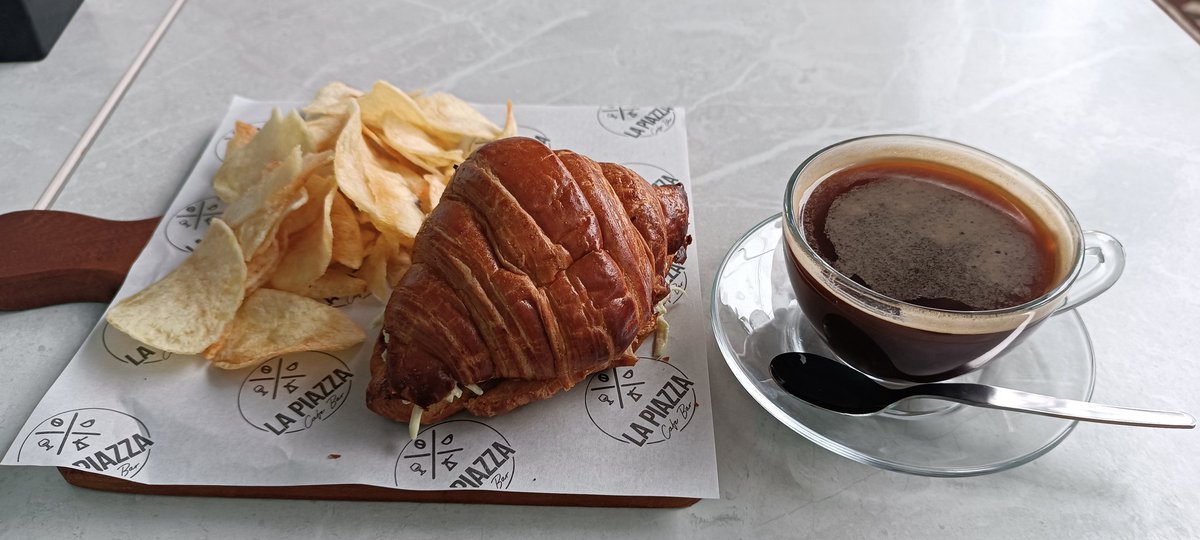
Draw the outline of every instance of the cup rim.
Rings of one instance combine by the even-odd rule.
[[[798,240],[797,244],[802,248],[807,256],[816,262],[824,272],[831,273],[841,285],[847,287],[856,294],[885,305],[896,304],[918,313],[922,312],[965,317],[999,317],[1038,310],[1058,298],[1068,290],[1081,271],[1084,258],[1083,231],[1071,209],[1057,194],[1038,178],[1022,168],[993,154],[969,145],[938,137],[898,133],[889,133],[863,136],[847,139],[825,146],[808,157],[793,172],[785,189],[784,214],[788,234]],[[797,180],[812,161],[829,151],[852,143],[872,139],[912,139],[943,144],[970,152],[976,152],[1012,168],[1026,180],[1045,192],[1064,214],[1068,225],[1077,238],[1075,259],[1070,270],[1057,285],[1033,300],[1020,304],[999,309],[972,311],[940,309],[907,302],[881,294],[850,279],[822,258],[809,244],[798,224],[794,198]],[[785,249],[789,249],[785,238]]]

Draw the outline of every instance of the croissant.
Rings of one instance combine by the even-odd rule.
[[[371,360],[371,380],[367,392],[367,406],[381,416],[400,421],[434,422],[464,409],[477,416],[494,416],[570,388],[594,372],[635,363],[634,349],[656,328],[656,306],[670,291],[665,276],[673,262],[681,262],[687,243],[688,204],[682,185],[652,186],[627,167],[599,162],[567,150],[553,151],[533,139],[513,137],[484,145],[459,166],[442,198],[416,236],[412,250],[412,266],[394,290],[385,311],[383,328]]]

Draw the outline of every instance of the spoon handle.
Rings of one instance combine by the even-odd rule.
[[[988,408],[1017,411],[1060,418],[1102,423],[1147,427],[1191,429],[1195,427],[1195,418],[1183,412],[1162,411],[1112,406],[1059,398],[1005,388],[969,383],[937,383],[913,386],[902,391],[907,397],[933,397]]]

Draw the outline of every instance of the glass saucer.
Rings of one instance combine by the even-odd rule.
[[[846,458],[884,469],[926,476],[953,477],[980,475],[1004,470],[1032,461],[1055,447],[1075,428],[1076,421],[966,406],[949,405],[937,400],[917,399],[902,402],[899,408],[868,416],[848,416],[809,405],[782,390],[770,376],[769,363],[776,354],[788,351],[810,352],[835,359],[800,311],[788,279],[783,252],[781,214],[752,227],[730,250],[718,270],[712,297],[712,322],[716,340],[732,372],[749,394],[776,419],[815,443]],[[1085,325],[1075,310],[1048,318],[1026,341],[981,369],[959,379],[1083,401],[1090,400],[1094,383],[1094,363],[1091,344]]]

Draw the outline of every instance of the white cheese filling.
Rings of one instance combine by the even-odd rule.
[[[413,440],[417,439],[419,431],[421,418],[424,411],[421,407],[414,406],[408,423],[410,438]]]

